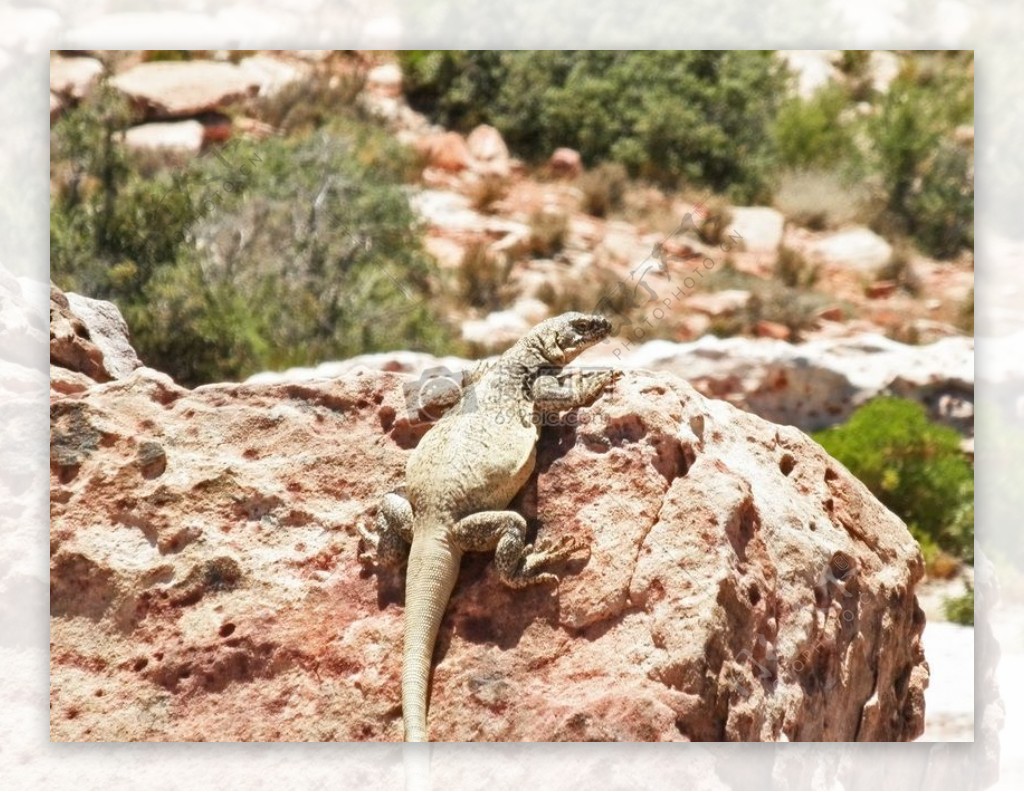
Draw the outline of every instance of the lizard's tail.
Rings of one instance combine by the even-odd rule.
[[[415,536],[410,553],[406,585],[404,649],[402,679],[402,700],[405,741],[427,742],[427,701],[431,661],[438,630],[457,578],[460,552],[431,532],[423,531]]]

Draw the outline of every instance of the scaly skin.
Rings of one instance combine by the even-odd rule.
[[[610,370],[578,374],[569,384],[559,383],[558,371],[587,348],[610,335],[609,320],[597,315],[567,313],[539,324],[475,378],[454,407],[430,429],[408,460],[404,495],[397,492],[386,494],[376,520],[376,534],[360,528],[365,539],[375,548],[377,563],[389,566],[400,564],[409,542],[402,683],[403,716],[406,741],[426,741],[428,688],[431,659],[439,627],[457,578],[462,552],[495,550],[495,564],[503,582],[514,587],[559,582],[554,574],[538,571],[541,566],[566,559],[580,547],[574,540],[540,541],[536,546],[525,544],[526,522],[520,514],[505,509],[533,472],[539,429],[538,416],[591,403],[619,374]]]

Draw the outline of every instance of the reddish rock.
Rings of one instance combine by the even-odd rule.
[[[471,155],[465,140],[461,135],[455,132],[443,132],[429,135],[419,139],[415,144],[417,149],[424,158],[427,166],[451,172],[457,172],[468,168],[471,163]]]
[[[548,166],[552,174],[557,177],[574,179],[580,176],[583,171],[582,158],[578,151],[570,148],[560,147],[554,151],[548,161]]]
[[[913,591],[924,569],[915,543],[902,523],[806,435],[703,397],[674,376],[631,371],[604,399],[543,429],[536,471],[516,502],[538,537],[572,535],[589,544],[591,554],[563,565],[560,589],[510,590],[499,582],[489,554],[467,554],[441,630],[431,693],[430,731],[436,740],[909,740],[921,733],[927,672],[920,641],[924,621]],[[401,734],[399,694],[403,591],[401,577],[361,567],[357,526],[372,520],[380,494],[401,483],[406,457],[427,428],[407,409],[405,388],[418,378],[363,369],[337,379],[267,385],[216,384],[187,391],[155,371],[140,367],[126,378],[51,400],[51,740],[397,740]]]
[[[839,306],[829,306],[819,311],[816,315],[819,320],[834,322],[838,322],[843,320],[844,314],[843,309]]]
[[[897,284],[895,281],[887,280],[873,282],[866,286],[865,291],[866,296],[871,299],[883,299],[891,296],[896,292]]]
[[[200,60],[189,61],[149,62],[140,64],[117,75],[111,80],[111,84],[158,116],[181,117],[222,109],[231,103],[254,94],[260,83],[252,74],[231,63]]]
[[[759,320],[754,327],[755,334],[759,337],[786,341],[791,337],[791,329],[783,324],[766,320]]]

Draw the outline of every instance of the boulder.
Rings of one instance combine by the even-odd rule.
[[[141,104],[153,115],[163,117],[193,116],[203,112],[219,110],[236,101],[252,95],[258,90],[261,81],[251,73],[232,63],[203,60],[186,61],[158,61],[139,64],[117,75],[111,80],[111,84],[132,99]]]
[[[482,124],[472,130],[466,140],[467,147],[472,158],[472,166],[474,171],[481,173],[502,176],[507,176],[510,171],[510,158],[509,151],[499,131],[493,126]]]
[[[243,72],[251,77],[258,87],[259,96],[273,96],[291,84],[305,80],[311,75],[311,68],[307,62],[290,60],[286,61],[268,54],[257,54],[239,60],[238,65]]]
[[[66,296],[70,310],[88,327],[90,339],[103,352],[104,368],[113,379],[125,377],[142,364],[130,343],[128,327],[118,307],[110,302],[91,298],[70,292]]]
[[[141,364],[128,339],[127,325],[116,306],[106,301],[96,300],[71,293],[66,294],[56,287],[51,285],[50,304],[50,352],[51,372],[56,368],[83,375],[93,382],[104,382],[126,376]],[[58,375],[55,379],[51,373],[51,379],[63,383],[57,390],[76,390],[83,382],[81,376]]]
[[[370,69],[366,77],[366,90],[374,95],[392,98],[397,98],[402,94],[403,82],[403,76],[400,66],[396,63],[385,63]]]
[[[515,502],[538,537],[574,536],[591,550],[560,568],[561,587],[511,591],[498,580],[490,554],[467,554],[441,629],[430,698],[430,732],[436,741],[909,740],[921,733],[928,672],[920,644],[924,619],[914,594],[924,567],[906,527],[808,437],[702,396],[671,374],[634,371],[593,406],[572,412],[541,432],[536,471]],[[140,367],[125,378],[51,401],[51,739],[55,741],[287,740],[354,741],[399,740],[403,578],[360,565],[357,526],[372,521],[379,495],[401,483],[408,454],[428,428],[406,403],[407,375],[361,370],[332,381],[261,385],[216,384],[186,391],[158,372]]]
[[[190,119],[181,121],[153,122],[132,127],[125,131],[123,140],[126,146],[134,150],[175,152],[194,156],[200,154],[207,134],[205,125],[196,120]]]
[[[572,148],[560,147],[554,151],[548,161],[548,167],[552,175],[559,178],[575,179],[582,175],[583,171],[582,159],[580,153]]]
[[[78,57],[66,57],[54,54],[50,59],[50,90],[59,96],[79,100],[87,96],[98,81],[104,70],[102,63],[96,58],[82,56]]]
[[[423,158],[427,167],[437,168],[449,172],[458,172],[464,170],[470,166],[472,158],[465,140],[458,132],[440,132],[427,135],[417,140],[414,146]]]
[[[872,275],[890,263],[893,251],[892,246],[881,237],[868,228],[852,228],[822,236],[810,243],[808,250],[814,256],[822,260],[826,264],[865,272]]]
[[[738,235],[745,250],[752,252],[773,253],[777,251],[783,238],[785,219],[782,213],[770,207],[731,207],[730,211],[732,218],[723,235],[723,239],[727,240],[734,234]]]

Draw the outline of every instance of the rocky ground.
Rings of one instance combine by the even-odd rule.
[[[902,524],[805,435],[704,397],[671,374],[635,372],[604,399],[545,432],[537,472],[517,502],[539,535],[565,531],[587,541],[591,554],[566,565],[560,591],[511,592],[499,584],[486,557],[467,559],[442,632],[433,687],[433,736],[451,740],[908,740],[922,733],[928,672],[920,640],[925,621],[914,592],[924,570],[917,547]],[[410,377],[363,368],[339,379],[279,384],[208,385],[189,391],[131,360],[123,346],[75,312],[72,299],[52,294],[51,535],[51,737],[56,740],[391,740],[399,737],[398,681],[401,598],[399,581],[367,571],[358,562],[356,524],[371,517],[378,494],[399,483],[404,458],[427,427],[403,395]]]

